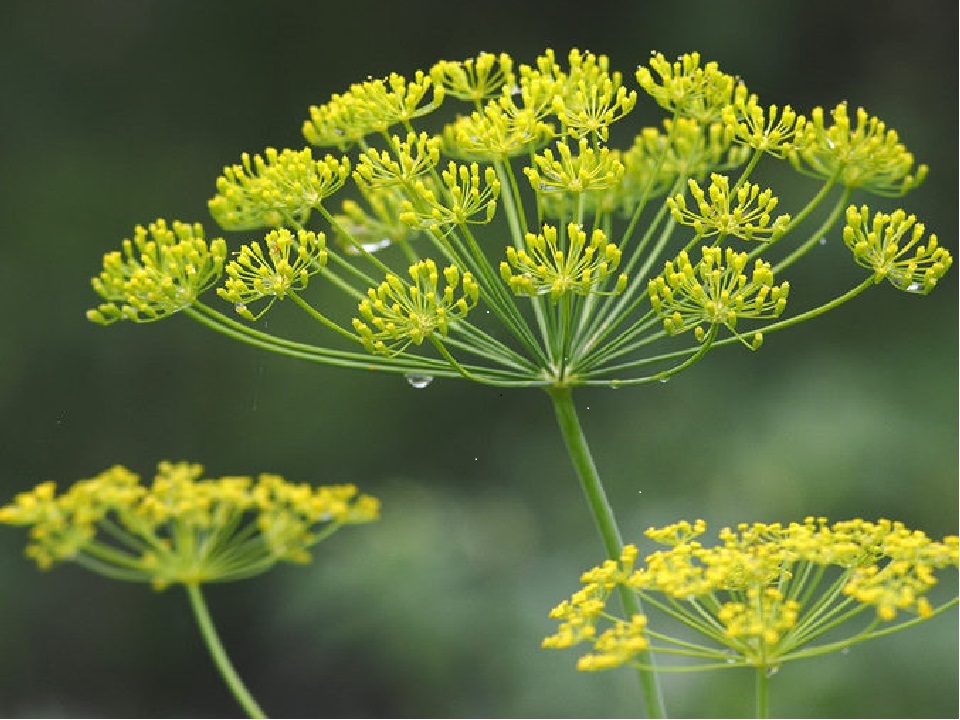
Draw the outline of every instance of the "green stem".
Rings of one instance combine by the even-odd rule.
[[[267,717],[251,695],[237,674],[221,643],[208,611],[204,598],[198,584],[185,584],[193,612],[205,643],[218,670],[234,697],[243,708],[250,718],[263,718]]]
[[[762,665],[755,668],[756,674],[756,713],[755,717],[762,719],[769,717],[769,682],[768,669]]]
[[[602,539],[607,557],[615,561],[619,560],[623,545],[615,517],[607,499],[574,405],[571,387],[553,386],[548,391],[564,441],[581,483],[582,489]],[[666,718],[661,691],[652,656],[647,650],[636,657],[636,660],[651,669],[637,670],[644,695],[648,718]],[[625,613],[628,618],[641,613],[640,603],[636,596],[625,587],[619,586],[619,592]]]

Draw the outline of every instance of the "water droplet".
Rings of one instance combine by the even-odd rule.
[[[736,660],[733,658],[728,658],[726,661],[727,664],[731,664],[731,665],[736,663]]]
[[[850,647],[845,647],[840,650],[840,654],[843,655],[849,655],[850,651]]]
[[[668,382],[670,378],[668,377],[663,377],[659,378],[659,380],[660,383],[666,383]]]
[[[766,668],[765,675],[769,678],[775,675],[779,670],[779,666],[771,666]]]
[[[391,243],[391,238],[385,238],[374,242],[361,244],[361,247],[366,251],[370,253],[374,253],[389,246]]]
[[[241,303],[237,303],[235,306],[235,311],[239,314],[243,313],[247,311],[247,307],[245,304]]]
[[[416,389],[421,389],[426,387],[431,384],[434,378],[431,376],[415,374],[408,374],[404,376],[410,386]]]
[[[917,293],[921,292],[921,286],[918,282],[914,282],[907,286],[905,290],[912,293]]]
[[[608,387],[611,389],[618,389],[621,385],[621,381],[615,379],[610,381]]]
[[[826,245],[827,241],[826,237],[820,237],[818,241],[820,245]]]

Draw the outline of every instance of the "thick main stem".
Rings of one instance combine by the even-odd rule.
[[[220,674],[235,698],[250,718],[263,718],[267,717],[247,689],[235,670],[221,643],[208,611],[202,594],[198,585],[186,584],[186,590],[203,639]]]
[[[548,390],[564,441],[581,483],[583,491],[603,542],[607,557],[615,561],[619,560],[623,545],[615,517],[608,501],[579,420],[569,387],[553,387]],[[666,718],[662,695],[655,670],[638,670],[649,718]],[[628,618],[641,613],[640,603],[636,596],[626,588],[621,586],[619,592],[624,609]],[[651,668],[655,665],[653,657],[647,650],[637,658],[644,665]]]

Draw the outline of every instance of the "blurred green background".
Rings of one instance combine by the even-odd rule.
[[[428,69],[439,58],[462,59],[483,50],[508,52],[528,63],[548,45],[564,57],[571,46],[607,54],[633,87],[632,70],[656,49],[670,56],[694,49],[742,77],[763,103],[832,107],[843,98],[886,120],[931,173],[925,186],[900,202],[957,251],[957,38],[952,3],[918,0],[910,2],[603,2],[212,2],[117,0],[35,3],[9,0],[0,6],[0,243],[0,306],[6,307],[0,344],[0,503],[48,478],[65,485],[120,462],[148,476],[160,458],[202,461],[212,475],[278,472],[294,481],[354,482],[385,501],[380,524],[345,530],[320,547],[315,564],[208,591],[212,611],[241,674],[273,716],[595,717],[637,715],[642,709],[631,673],[577,674],[574,653],[540,651],[539,641],[554,629],[547,610],[577,587],[578,573],[601,560],[601,549],[543,395],[534,391],[502,392],[447,380],[416,391],[394,376],[371,376],[274,358],[223,339],[181,317],[152,326],[95,327],[84,320],[102,253],[156,216],[204,221],[215,177],[243,151],[303,146],[299,131],[308,107],[366,77]],[[640,541],[647,526],[702,516],[714,528],[741,520],[787,521],[813,514],[834,518],[891,516],[938,536],[957,532],[957,269],[931,297],[918,299],[885,286],[816,322],[770,337],[759,353],[729,346],[665,386],[579,393],[580,409],[626,539]],[[0,527],[0,717],[192,717],[237,715],[201,644],[183,594],[109,582],[69,566],[41,575],[22,557],[23,531]],[[774,681],[772,711],[783,717],[958,717],[956,612],[920,628],[830,657],[786,666]],[[753,712],[748,672],[666,677],[667,702],[674,716],[745,716]],[[790,279],[819,298],[860,276],[835,236],[827,247]],[[641,122],[658,122],[653,103],[641,95]]]

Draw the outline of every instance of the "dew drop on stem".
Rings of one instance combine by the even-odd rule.
[[[432,376],[416,374],[406,374],[405,378],[410,386],[416,389],[422,389],[431,384],[434,378]]]

